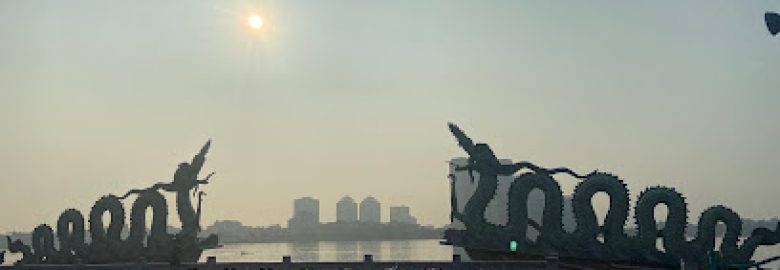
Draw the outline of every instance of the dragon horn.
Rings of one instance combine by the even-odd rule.
[[[472,140],[456,125],[450,122],[449,121],[448,125],[451,132],[456,138],[460,147],[466,151],[469,155],[473,155],[475,146]]]
[[[210,147],[211,143],[211,139],[209,139],[204,145],[200,151],[199,155],[205,155],[208,151]]]

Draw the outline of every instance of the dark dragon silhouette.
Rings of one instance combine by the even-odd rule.
[[[463,213],[459,212],[454,197],[451,216],[464,224],[466,230],[449,230],[444,234],[450,244],[464,247],[473,259],[517,259],[543,256],[554,254],[563,258],[632,263],[679,268],[682,260],[688,269],[703,269],[714,254],[723,265],[749,265],[754,252],[759,245],[774,245],[780,242],[780,223],[775,230],[763,228],[755,229],[750,236],[738,245],[742,222],[738,214],[727,207],[719,205],[706,209],[699,218],[697,235],[691,240],[686,240],[685,229],[688,223],[688,211],[685,197],[674,189],[660,186],[650,187],[640,193],[635,206],[636,235],[628,235],[624,227],[627,221],[629,206],[629,192],[623,181],[616,176],[596,171],[584,176],[565,168],[546,169],[527,162],[503,165],[486,143],[474,144],[470,138],[454,124],[448,124],[460,146],[469,155],[467,166],[456,167],[455,170],[468,170],[474,182],[474,172],[478,173],[478,181],[475,193],[467,200]],[[522,169],[531,170],[515,177],[509,188],[508,199],[508,221],[506,225],[495,225],[485,220],[485,212],[489,202],[496,196],[499,176],[511,176]],[[564,230],[562,223],[563,199],[561,188],[553,176],[559,173],[569,174],[581,180],[577,185],[571,198],[577,228],[572,232]],[[544,192],[544,206],[540,225],[528,218],[528,195],[534,188]],[[606,193],[610,199],[609,208],[602,226],[598,225],[591,198],[600,191]],[[658,230],[653,209],[663,203],[669,210],[663,230]],[[714,252],[716,234],[715,229],[718,222],[725,223],[726,230],[719,252]],[[540,234],[533,242],[527,235],[529,227],[536,228]],[[522,251],[513,253],[508,251],[509,241],[515,241]],[[659,237],[663,239],[663,252],[657,248],[656,241]]]
[[[132,190],[120,197],[109,195],[101,197],[92,207],[88,216],[90,243],[85,243],[85,220],[81,212],[75,209],[67,209],[58,217],[56,235],[59,246],[55,248],[54,231],[48,224],[41,224],[33,230],[31,247],[18,240],[7,239],[9,252],[22,253],[20,263],[39,264],[62,264],[78,262],[96,264],[123,262],[136,262],[142,259],[152,262],[196,262],[204,249],[217,246],[217,236],[213,234],[204,239],[199,239],[197,235],[200,230],[200,217],[203,192],[197,192],[198,186],[208,184],[208,180],[214,173],[209,174],[205,179],[199,180],[198,175],[205,161],[205,157],[210,147],[210,139],[193,158],[190,163],[181,163],[175,172],[172,183],[158,183],[149,188]],[[182,225],[181,231],[176,234],[168,234],[167,229],[168,207],[165,198],[159,190],[176,193],[176,209]],[[137,196],[131,207],[130,217],[129,236],[125,239],[121,239],[121,232],[125,223],[125,210],[121,201],[132,195]],[[151,231],[147,237],[146,225],[146,212],[149,207],[152,211]],[[198,196],[197,210],[192,206],[191,193]],[[107,229],[102,218],[107,211],[111,217]]]

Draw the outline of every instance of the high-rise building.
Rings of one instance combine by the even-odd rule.
[[[400,223],[417,224],[416,218],[410,215],[410,211],[408,206],[395,206],[390,208],[390,223]]]
[[[336,207],[337,205],[337,219],[336,217],[337,222],[354,222],[358,220],[358,206],[356,202],[349,196],[345,196],[337,202]]]
[[[374,197],[370,196],[364,199],[360,204],[359,211],[359,220],[362,222],[368,222],[381,223],[381,205]]]
[[[293,217],[289,220],[288,225],[289,228],[292,228],[300,226],[314,225],[319,224],[319,200],[309,197],[305,197],[294,200],[294,206]]]

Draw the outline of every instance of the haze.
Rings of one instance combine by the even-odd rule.
[[[501,158],[532,161],[543,166],[567,166],[584,173],[597,169],[617,174],[629,184],[632,200],[647,185],[674,186],[687,197],[692,218],[710,205],[725,204],[747,218],[777,218],[780,121],[780,40],[769,35],[763,23],[763,13],[780,8],[775,2],[695,1],[688,2],[560,1],[529,2],[511,1],[131,1],[2,1],[0,7],[0,231],[29,231],[40,223],[54,224],[61,210],[74,207],[85,213],[99,197],[170,180],[178,162],[189,160],[209,137],[214,141],[203,172],[217,171],[205,191],[203,225],[222,219],[236,219],[253,226],[284,224],[291,215],[292,199],[308,195],[320,199],[322,220],[335,221],[335,202],[345,194],[359,200],[371,194],[383,204],[383,219],[387,221],[388,205],[407,205],[422,224],[442,225],[449,222],[448,160],[463,154],[446,128],[448,120],[459,124],[475,141],[489,143]],[[264,17],[264,27],[257,32],[248,27],[246,18],[254,12]],[[562,178],[564,193],[571,193],[576,181]],[[167,200],[173,217],[173,197]]]

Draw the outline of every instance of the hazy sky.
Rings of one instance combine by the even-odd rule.
[[[238,219],[249,225],[286,224],[295,197],[319,197],[323,221],[335,221],[335,202],[346,194],[358,200],[372,194],[383,204],[383,219],[388,217],[388,205],[408,205],[421,223],[440,225],[449,222],[448,159],[464,155],[447,130],[446,121],[457,122],[474,140],[489,143],[501,158],[532,161],[543,166],[568,166],[582,173],[597,169],[618,174],[627,182],[633,199],[646,185],[673,185],[686,195],[694,218],[707,206],[723,203],[745,217],[766,218],[779,216],[780,169],[780,39],[767,33],[762,14],[780,8],[774,1],[643,1],[531,1],[0,1],[0,231],[30,231],[39,223],[55,224],[59,213],[70,206],[85,213],[100,196],[169,180],[179,162],[190,159],[208,138],[215,140],[203,172],[216,171],[204,202],[204,225],[219,219]],[[250,30],[246,19],[252,12],[265,17],[265,26],[259,31]],[[573,192],[574,180],[562,179],[565,193]],[[173,197],[167,198],[173,216]]]

